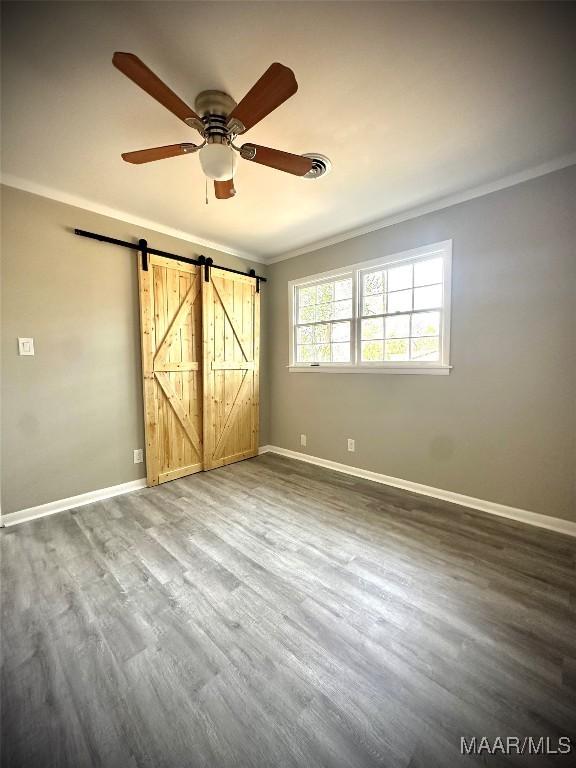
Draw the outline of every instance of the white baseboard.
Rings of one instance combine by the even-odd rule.
[[[343,473],[449,502],[484,512],[572,536],[576,536],[576,522],[574,522],[472,497],[455,492],[441,489],[363,469],[272,445],[267,445],[260,448],[260,453],[270,452],[330,469]]]
[[[95,502],[140,489],[146,487],[146,479],[140,479],[113,486],[96,490],[33,507],[2,515],[2,525],[9,526],[29,521],[59,512],[83,506]]]
[[[59,512],[79,507],[119,495],[141,489],[146,487],[146,479],[140,479],[66,498],[6,514],[0,515],[0,524],[5,527],[29,521]],[[267,445],[259,448],[259,455],[271,451],[271,446]]]
[[[576,523],[545,515],[484,500],[359,468],[271,445],[260,446],[258,451],[259,455],[271,452],[357,477],[435,498],[495,515],[551,530],[559,533],[576,536]],[[101,489],[2,515],[1,520],[2,525],[9,526],[26,522],[62,511],[72,509],[146,487],[146,479],[141,479]]]

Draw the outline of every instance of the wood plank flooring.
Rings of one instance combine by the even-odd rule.
[[[576,756],[460,756],[460,737],[571,736],[576,749],[576,540],[269,454],[258,458],[49,517],[2,531],[2,767],[207,768],[306,768],[512,766],[576,765]]]

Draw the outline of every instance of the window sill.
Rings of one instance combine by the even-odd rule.
[[[452,366],[444,365],[384,366],[369,365],[357,366],[353,366],[341,365],[337,366],[327,365],[310,366],[290,365],[288,367],[290,373],[337,373],[360,374],[412,374],[447,375],[450,373]]]

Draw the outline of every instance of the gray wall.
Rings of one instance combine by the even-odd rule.
[[[80,238],[70,233],[74,226],[123,239],[146,237],[155,247],[184,255],[209,254],[220,264],[242,269],[254,266],[262,275],[267,269],[193,244],[28,193],[3,186],[2,190],[2,514],[144,477],[144,464],[133,465],[133,449],[144,446],[136,254],[121,248]],[[261,444],[268,442],[267,359],[266,323],[262,322]],[[34,336],[36,356],[20,357],[17,353],[17,336]],[[262,317],[266,317],[266,286],[262,292]]]
[[[421,483],[576,521],[576,166],[529,182],[268,267],[271,279],[262,292],[262,445],[266,442]],[[4,513],[142,477],[145,469],[132,463],[132,449],[144,446],[140,371],[136,257],[123,249],[76,238],[69,230],[75,226],[126,239],[142,235],[161,248],[186,255],[209,251],[179,240],[37,196],[2,187],[2,509]],[[449,238],[454,240],[451,363],[455,366],[450,376],[422,376],[288,373],[287,280]],[[34,336],[36,357],[17,356],[16,337]],[[211,254],[224,264],[246,268],[249,264],[222,254]],[[356,438],[356,454],[346,452],[346,437]],[[300,449],[299,434],[308,434],[308,448]],[[268,382],[271,394],[271,422],[268,430]]]
[[[576,166],[537,179],[270,266],[270,308],[271,444],[427,485],[576,521],[576,170]],[[354,374],[288,373],[288,280],[446,239],[453,239],[453,263],[451,364],[455,367],[449,376]],[[356,439],[356,453],[350,455],[345,448],[348,436]],[[308,434],[308,448],[300,448],[299,433]]]

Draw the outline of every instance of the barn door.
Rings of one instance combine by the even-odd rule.
[[[139,269],[146,446],[147,484],[154,485],[200,471],[202,464],[201,295],[201,276],[199,267],[157,256],[150,256],[148,270]]]
[[[204,387],[204,469],[210,469],[257,455],[259,431],[259,298],[254,279],[212,268],[209,281],[202,280],[203,291]]]

